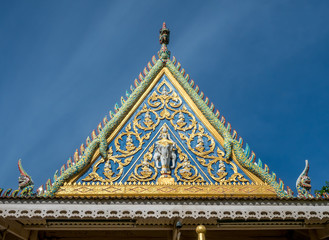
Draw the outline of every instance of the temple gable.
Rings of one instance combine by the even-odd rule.
[[[173,76],[168,69],[164,68],[154,79],[146,90],[144,96],[136,102],[119,125],[107,139],[107,155],[105,159],[101,154],[95,155],[88,165],[72,177],[59,190],[55,195],[110,195],[125,194],[160,196],[199,195],[204,194],[216,196],[227,195],[245,196],[249,194],[274,195],[274,190],[254,174],[243,168],[234,155],[228,158],[225,157],[224,141],[222,137],[212,126],[208,120],[201,112],[190,97]],[[217,191],[213,191],[211,187],[216,187]],[[190,188],[197,185],[197,189]]]

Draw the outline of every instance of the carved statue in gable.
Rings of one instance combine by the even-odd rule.
[[[161,175],[165,177],[170,177],[171,175],[171,170],[169,169],[174,169],[176,164],[176,154],[174,153],[175,143],[172,141],[168,132],[168,128],[165,124],[161,129],[161,131],[159,137],[158,136],[159,141],[156,142],[155,151],[153,158],[155,160],[157,168],[161,168]]]

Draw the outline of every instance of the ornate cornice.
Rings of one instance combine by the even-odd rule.
[[[157,219],[162,218],[172,219],[177,218],[190,218],[197,219],[199,218],[225,220],[223,219],[242,220],[307,220],[315,222],[325,222],[329,220],[329,201],[285,200],[266,200],[262,199],[254,200],[231,200],[227,199],[217,200],[175,200],[157,199],[159,200],[141,199],[79,199],[0,199],[0,216],[4,218],[8,218],[12,217],[17,218],[59,218],[63,219],[67,218],[84,219],[144,219],[153,218]]]

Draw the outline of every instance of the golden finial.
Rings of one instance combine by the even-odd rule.
[[[198,240],[206,240],[205,235],[206,231],[206,227],[203,225],[199,225],[196,227],[196,231],[198,235]]]

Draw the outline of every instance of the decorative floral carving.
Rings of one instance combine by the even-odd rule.
[[[130,182],[150,182],[156,180],[160,171],[161,183],[169,183],[178,182],[191,183],[193,182],[202,183],[206,182],[201,174],[201,168],[191,162],[187,155],[170,136],[168,122],[178,133],[180,138],[187,146],[188,150],[196,156],[194,163],[198,161],[200,165],[206,168],[209,176],[214,180],[218,182],[247,182],[243,175],[237,171],[237,167],[233,161],[224,158],[224,152],[218,147],[216,148],[215,140],[209,135],[201,124],[198,124],[194,116],[185,105],[182,100],[167,81],[163,79],[147,100],[147,104],[142,105],[141,110],[137,112],[131,123],[128,123],[125,128],[114,140],[115,152],[110,148],[106,159],[102,158],[94,164],[92,172],[82,180],[85,181],[115,182],[122,177],[121,182],[125,177],[123,174],[123,169],[130,164],[133,158],[139,151],[143,149],[144,143],[150,138],[151,134],[159,125],[164,120],[165,122],[158,133],[157,141],[150,147],[145,154],[141,153],[142,161],[133,164],[128,171],[132,169],[127,181]],[[227,170],[228,164],[234,173],[230,175]],[[103,177],[98,173],[101,165],[103,168]]]
[[[140,181],[142,182],[151,181],[155,179],[158,173],[157,169],[155,166],[154,162],[151,162],[152,158],[152,154],[154,150],[154,145],[152,145],[149,149],[149,151],[145,154],[141,163],[135,166],[134,173],[129,176],[128,181],[131,182],[135,182]]]
[[[198,182],[202,183],[205,182],[205,181],[194,165],[192,165],[186,154],[182,152],[182,150],[178,147],[177,146],[177,151],[179,155],[180,162],[177,163],[177,167],[174,172],[177,179],[177,181],[188,182]]]

